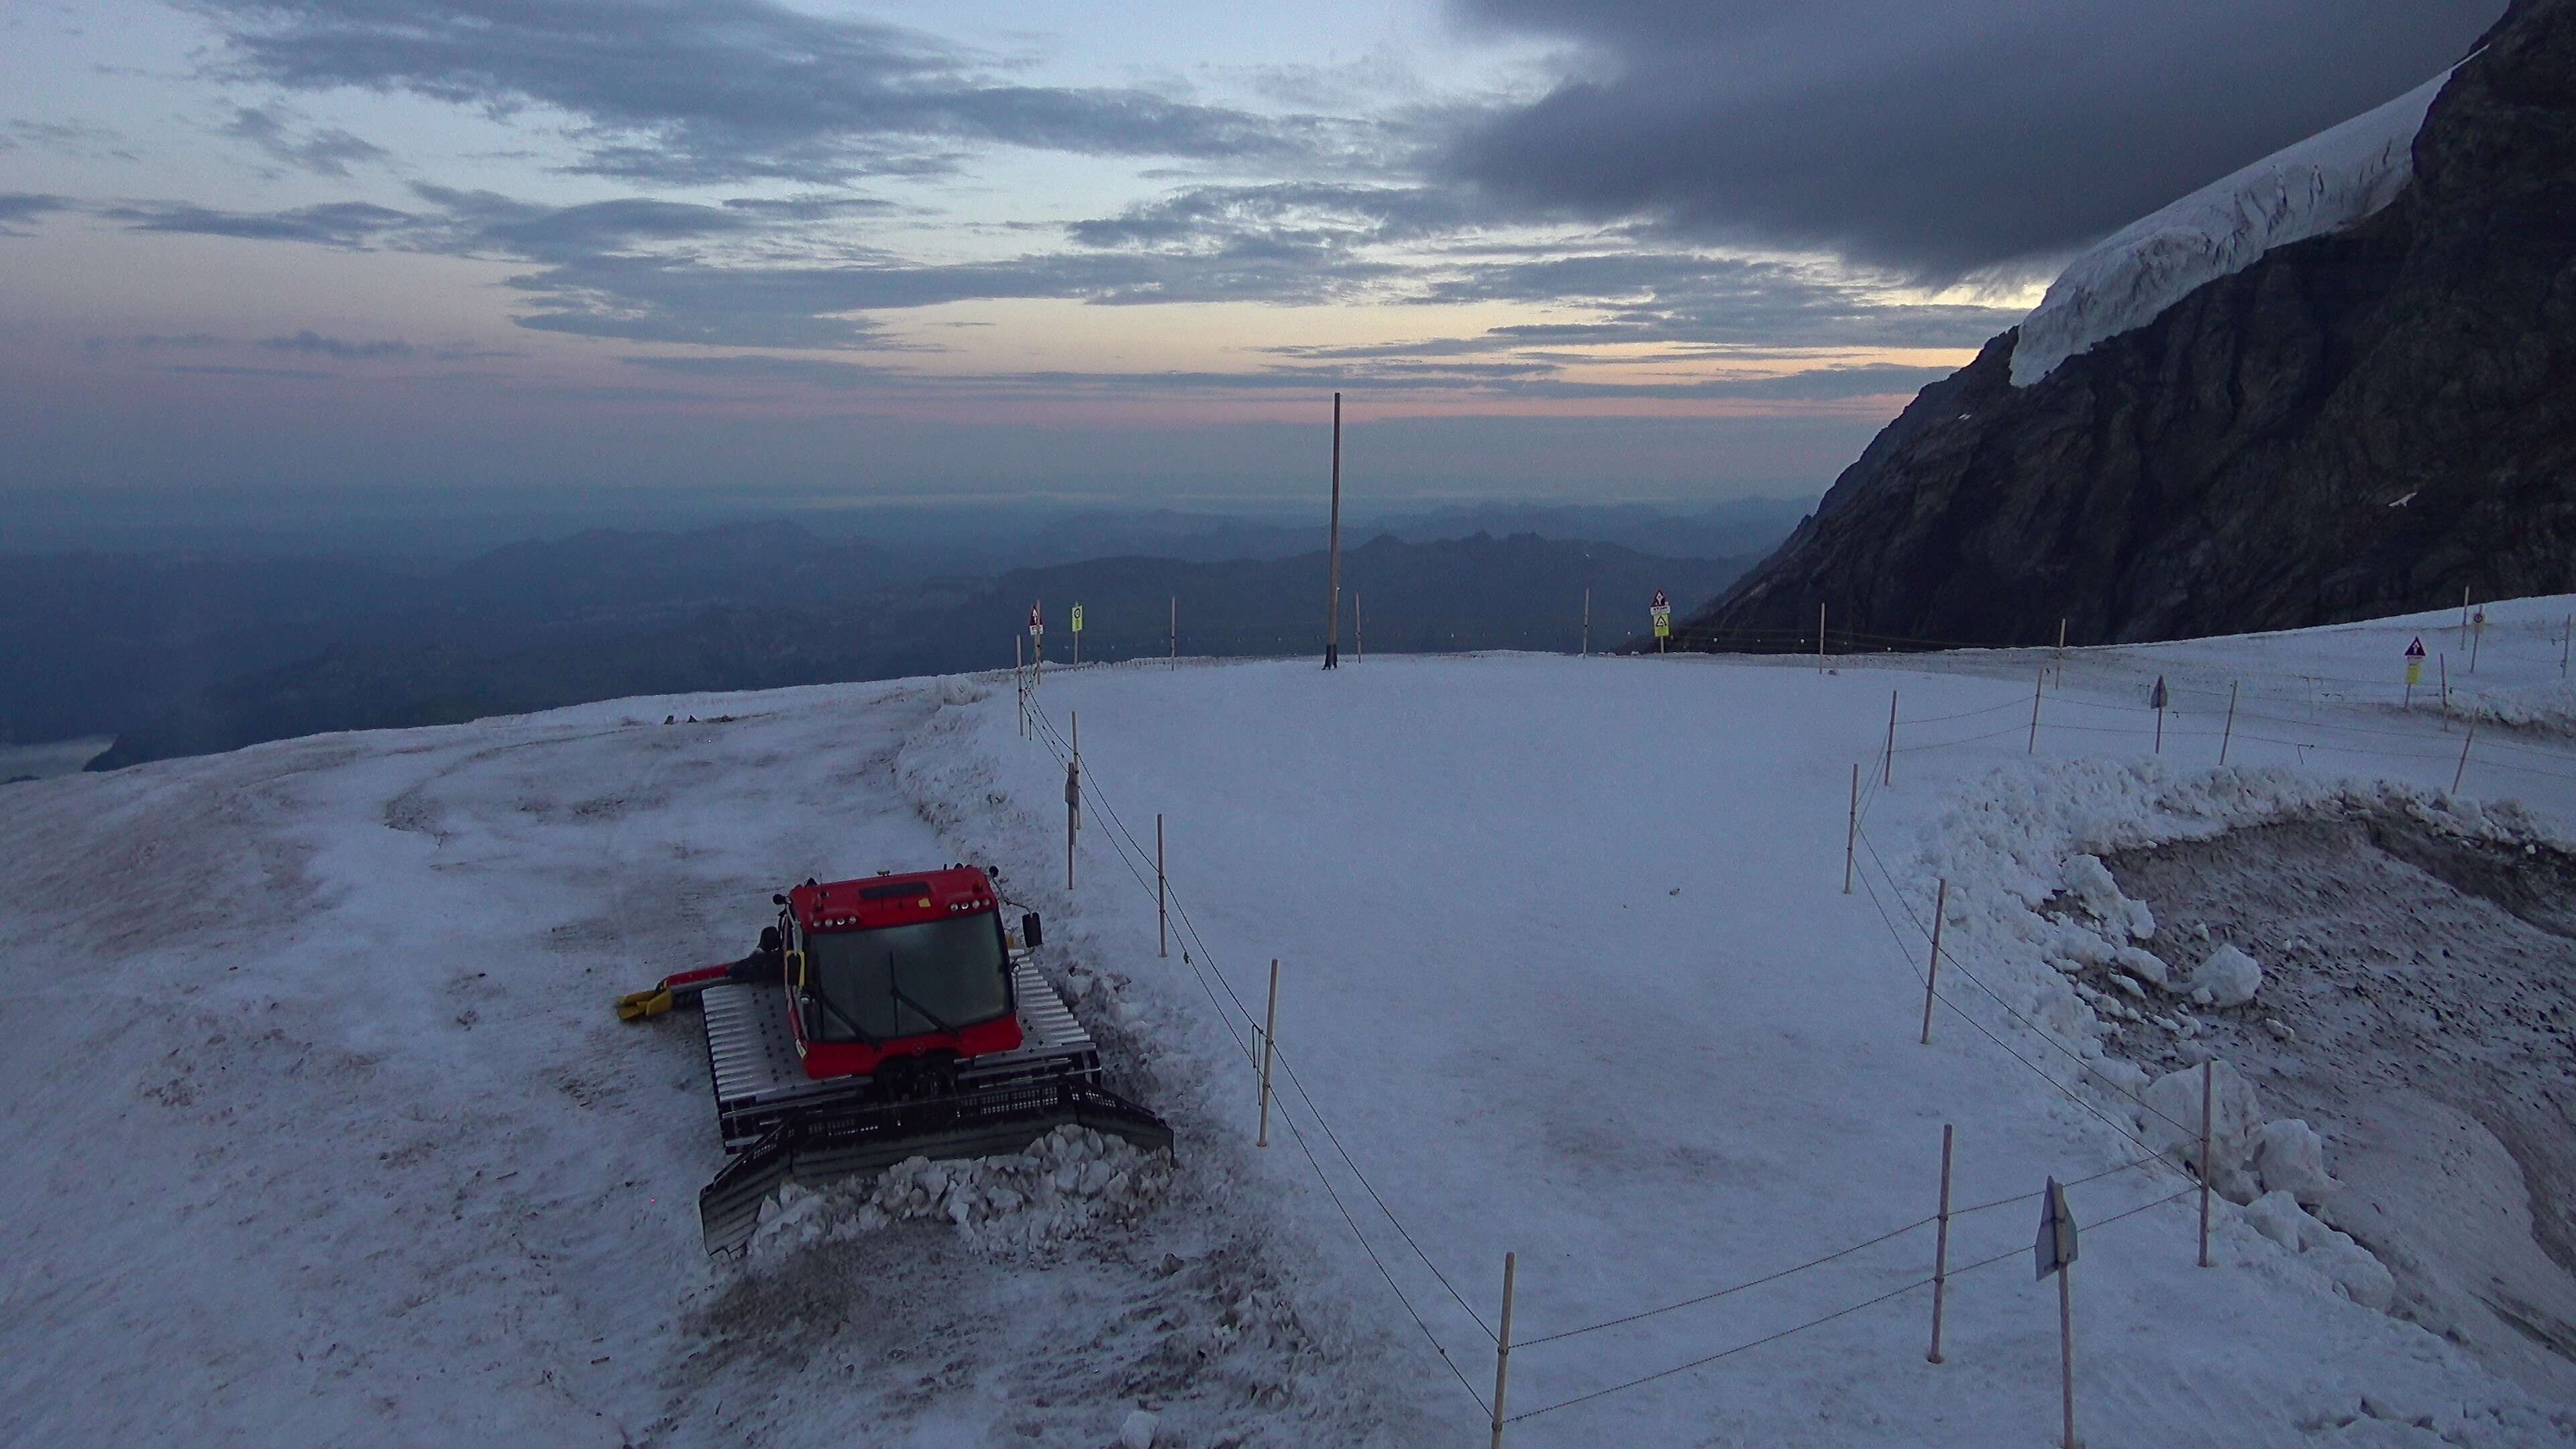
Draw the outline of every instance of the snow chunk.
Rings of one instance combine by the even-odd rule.
[[[2251,1001],[2260,988],[2263,980],[2261,968],[2250,956],[2232,945],[2222,945],[2205,959],[2192,975],[2191,985],[2195,993],[2207,992],[2207,1004],[2218,1007],[2235,1007]]]
[[[2303,1259],[2327,1274],[2351,1301],[2363,1307],[2385,1312],[2392,1306],[2395,1294],[2394,1276],[2374,1255],[2343,1233],[2325,1227],[2322,1240],[2303,1254]]]
[[[2313,1221],[2289,1192],[2269,1191],[2246,1207],[2245,1214],[2246,1221],[2265,1237],[2294,1253],[2300,1250],[2304,1227]]]
[[[2125,897],[2101,859],[2091,854],[2073,855],[2064,868],[2065,881],[2081,907],[2115,933],[2124,933],[2130,939],[2142,939],[2155,934],[2154,916],[2146,904]]]
[[[1123,1424],[1120,1433],[1120,1443],[1124,1449],[1151,1449],[1155,1442],[1159,1418],[1153,1413],[1140,1409],[1130,1413]]]
[[[2169,969],[2161,959],[2142,948],[2127,946],[2119,949],[2113,956],[2114,965],[2130,975],[2160,988],[2169,988],[2171,981]]]
[[[2305,1206],[2324,1202],[2340,1184],[2328,1175],[2324,1162],[2322,1137],[2303,1119],[2283,1119],[2265,1124],[2257,1136],[2255,1159],[2261,1183],[2267,1194],[2287,1192]]]
[[[2345,1234],[2329,1226],[2305,1211],[2289,1191],[2273,1190],[2256,1199],[2244,1210],[2247,1223],[2279,1245],[2299,1255],[2302,1262],[2326,1276],[2350,1301],[2367,1308],[2385,1312],[2394,1301],[2394,1276],[2376,1257]]]
[[[2099,342],[2145,324],[2203,284],[2249,267],[2269,250],[2349,226],[2390,205],[2411,178],[2411,147],[2434,98],[2452,73],[2448,70],[2405,94],[2214,182],[2120,230],[2075,258],[2022,325],[2009,368],[2012,385],[2026,388]]]
[[[2209,1180],[2213,1189],[2235,1203],[2249,1203],[2257,1197],[2258,1181],[2251,1169],[2260,1110],[2253,1089],[2229,1063],[2219,1060],[2211,1064],[2212,1088]],[[2141,1117],[2146,1142],[2157,1151],[2174,1155],[2199,1168],[2202,1097],[2201,1070],[2188,1067],[2155,1079],[2140,1095],[2146,1108]]]

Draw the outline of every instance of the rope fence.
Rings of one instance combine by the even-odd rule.
[[[1343,1221],[1424,1338],[1479,1408],[1489,1407],[1395,1276],[1339,1193],[1282,1094],[1282,1120],[1298,1150]],[[1490,1341],[1495,1333],[1431,1259],[1340,1141],[1323,1112],[1305,1092],[1291,1067],[1286,1074],[1302,1104],[1391,1226]],[[1184,961],[1215,1004],[1211,975],[1259,1037],[1263,1030],[1226,976],[1183,907],[1177,913],[1196,952],[1184,948]],[[1151,860],[1117,814],[1092,772],[1086,786],[1086,797],[1097,803],[1116,831],[1110,838],[1115,851],[1146,894],[1156,889],[1140,864]],[[1041,707],[1032,702],[1031,719],[1039,728],[1039,738],[1061,764],[1072,760],[1072,748]],[[1239,1049],[1257,1064],[1259,1050],[1245,1041],[1219,1003],[1218,1014]],[[1266,1044],[1275,1063],[1287,1065],[1274,1039]],[[1175,907],[1179,896],[1165,884]]]
[[[1934,1008],[1942,1009],[2111,1131],[2131,1152],[2121,1161],[2059,1185],[2080,1188],[2146,1168],[2181,1171],[2186,1185],[2086,1225],[2092,1233],[2197,1193],[2202,1195],[2205,1256],[2207,1184],[2184,1148],[2158,1150],[2078,1088],[2089,1086],[2197,1144],[2203,1131],[2169,1116],[2030,1016],[1968,966],[1908,897],[1866,826],[1870,808],[1893,780],[1894,756],[1970,746],[2022,734],[2034,753],[2042,730],[2184,743],[2237,741],[2393,760],[2452,762],[2463,776],[2478,740],[2476,718],[2457,755],[2420,732],[2317,717],[2325,706],[2350,709],[2352,700],[2321,686],[2354,684],[2385,692],[2388,681],[2157,658],[2144,646],[1993,646],[1850,631],[1684,629],[1673,634],[1683,649],[1817,655],[1818,666],[1898,662],[1909,671],[1993,674],[1995,665],[2047,656],[2036,691],[1985,706],[1907,718],[1890,709],[1882,763],[1863,786],[1855,772],[1851,825],[1856,877],[1896,952],[1926,993],[1926,1041]],[[1218,960],[1183,900],[1087,766],[1083,797],[1107,819],[1109,843],[1135,883],[1178,923],[1183,958],[1237,1050],[1262,1076],[1265,1106],[1275,1094],[1289,1137],[1349,1232],[1424,1339],[1502,1440],[1502,1428],[1626,1393],[1898,1301],[1916,1290],[1986,1269],[2031,1250],[2018,1248],[1906,1281],[1794,1325],[1515,1413],[1502,1408],[1509,1357],[1701,1307],[1841,1263],[1939,1225],[1944,1233],[1959,1220],[2040,1201],[2044,1192],[2026,1192],[1954,1209],[1948,1206],[1948,1138],[1944,1140],[1942,1211],[1775,1269],[1574,1326],[1513,1340],[1510,1273],[1506,1273],[1500,1328],[1475,1306],[1379,1189]],[[1495,1351],[1498,1372],[1491,1397],[1477,1388],[1360,1219],[1369,1206]],[[2576,752],[2489,737],[2478,767],[2576,783]],[[2116,691],[2137,686],[2147,669],[2159,669],[2165,704],[2131,704],[2065,694],[2070,661],[2082,687]],[[2045,1050],[2035,1058],[1938,980],[1943,969]],[[1073,762],[1073,745],[1023,683],[1033,733],[1061,765]],[[1982,720],[2009,711],[2012,722],[1945,738],[1906,740],[1905,731]],[[2215,732],[2188,723],[2218,709],[2176,708],[2175,697],[2226,702],[2226,728]],[[2446,733],[2454,716],[2446,696],[2395,714],[2429,719],[2437,702]],[[1367,1201],[1347,1200],[1326,1164],[1334,1157]],[[2066,1080],[2043,1064],[2050,1052],[2074,1067]],[[2090,712],[2090,724],[2047,717],[2068,708]],[[1920,967],[1907,932],[1930,948]],[[2305,708],[2306,719],[2276,711],[2281,705]],[[1285,1085],[1274,1093],[1269,1068],[1277,1067]],[[1941,1310],[1935,1293],[1935,1363]]]
[[[1309,1137],[1310,1125],[1408,1251],[1500,1355],[1505,1352],[1504,1334],[1475,1307],[1374,1183],[1218,961],[1177,889],[1158,874],[1155,858],[1120,816],[1095,767],[1083,766],[1083,802],[1096,806],[1108,825],[1107,839],[1131,879],[1179,924],[1184,966],[1197,980],[1235,1048],[1257,1070],[1265,1057],[1282,1072],[1286,1088],[1276,1094],[1290,1139],[1350,1233],[1415,1327],[1478,1409],[1491,1417],[1497,1401],[1477,1389],[1334,1181],[1323,1152]],[[2039,1201],[2043,1193],[2028,1192],[1923,1217],[1790,1265],[1679,1298],[1511,1343],[1507,1349],[1527,1352],[1697,1307],[1797,1277],[1907,1237],[1933,1224]],[[1654,1383],[1894,1301],[1945,1276],[1938,1270],[1854,1304],[1692,1360],[1495,1419],[1497,1425],[1523,1422]],[[2181,1154],[2150,1150],[2129,1127],[2106,1114],[1994,1033],[1956,1001],[1939,994],[1939,1001],[2048,1083],[2106,1124],[2140,1154],[2063,1184],[2074,1188],[2155,1165],[2177,1165]],[[1859,823],[1883,786],[1875,773],[1865,794],[1856,796],[1854,830],[1871,857],[1860,878],[1900,954],[1907,955],[1903,935],[1879,894],[1881,884],[1919,935],[1924,928]],[[2099,1079],[2099,1071],[2032,1023],[1942,948],[1935,953],[2025,1027]],[[1074,746],[1033,696],[1025,696],[1033,734],[1061,765],[1074,761]],[[1920,720],[1895,720],[1896,727],[1966,719],[2020,706],[2017,701]],[[1897,747],[1911,750],[1967,744],[2023,729],[2018,724],[1963,739]],[[2104,1226],[2199,1190],[2196,1184],[2092,1225]],[[2026,1250],[2019,1249],[1945,1272],[1951,1278],[1979,1270]]]

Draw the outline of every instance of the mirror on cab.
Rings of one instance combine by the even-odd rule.
[[[1033,950],[1043,945],[1043,936],[1041,920],[1037,913],[1032,912],[1023,914],[1021,923],[1023,944],[1028,948]]]

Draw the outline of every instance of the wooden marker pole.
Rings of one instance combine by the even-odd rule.
[[[1890,714],[1884,756],[1883,788],[1892,786],[1892,768],[1895,734],[1897,723],[1897,690],[1891,690]]]
[[[2214,1061],[2203,1060],[2203,1095],[2200,1138],[2199,1249],[2198,1265],[2203,1268],[2211,1267],[2208,1244],[2209,1238],[2211,1179],[2212,1172],[2211,1151],[2214,1093]]]
[[[1168,630],[1169,658],[1176,662],[1177,658],[1177,594],[1170,596],[1170,608]]]
[[[2570,614],[2562,633],[2562,679],[2568,677],[2570,664],[2571,646],[2576,646],[2576,614]]]
[[[2156,716],[2154,738],[2154,752],[2160,755],[2162,725],[2164,721],[2165,709],[2160,703],[2155,710]]]
[[[2461,787],[2465,773],[2465,766],[2468,761],[2470,748],[2474,741],[2476,722],[2470,724],[2463,746],[2451,793],[2457,794]]]
[[[1940,944],[1946,905],[1946,878],[1939,881],[1936,897],[1935,920],[1932,928],[1930,960],[1927,969],[1926,994],[1920,1043],[1928,1046],[1935,999],[1935,986],[1940,955]]]
[[[1015,689],[1018,701],[1019,729],[1021,737],[1025,739],[1028,733],[1027,706],[1027,682],[1021,637],[1014,632],[1014,667]]]
[[[1590,600],[1591,590],[1587,587],[1583,594],[1581,637],[1581,654],[1588,656]]]
[[[2071,1263],[2059,1268],[2062,1365],[2063,1449],[2080,1449],[2075,1430],[2075,1415],[2071,1299]]]
[[[2222,767],[2226,763],[2229,745],[2232,738],[2232,723],[2237,704],[2238,682],[2231,681],[2230,703],[2222,736],[2222,748],[2219,762]]]
[[[2474,675],[2482,643],[2483,627],[2473,627],[2470,634],[2470,644],[2471,656],[2469,673]]]
[[[1851,782],[1850,812],[1847,830],[1846,869],[1842,894],[1851,894],[1856,845],[1860,771],[1859,763],[1852,765]]]
[[[2462,645],[2467,643],[2469,630],[2470,588],[2464,585],[2460,629]]]
[[[1502,1449],[1506,1419],[1506,1395],[1513,1312],[1516,1254],[1506,1252],[1500,1328],[1497,1338],[1497,1363],[1492,1408],[1490,1449]]]
[[[2056,653],[2056,663],[2062,684],[2062,668],[2066,645],[2068,619],[2062,615],[2058,635]]]
[[[1275,957],[1270,970],[1268,1003],[1262,1039],[1260,1066],[1259,1130],[1256,1145],[1266,1148],[1272,1086],[1272,1069],[1280,961]]]
[[[2041,678],[2035,682],[2033,708],[2029,734],[2029,741],[2026,753],[2035,754],[2036,733],[2040,718],[2041,690],[2044,685],[2045,671],[2041,671]]]
[[[1943,1133],[1936,1238],[1936,1263],[1932,1280],[1933,1292],[1931,1342],[1927,1360],[1935,1365],[1944,1362],[1941,1345],[1946,1286],[1946,1270],[1950,1212],[1952,1172],[1953,1125],[1945,1123]]]
[[[1361,597],[1360,591],[1355,588],[1353,595],[1355,660],[1364,661],[1364,636],[1362,628]]]
[[[1069,713],[1071,756],[1067,764],[1066,802],[1067,806],[1067,847],[1066,856],[1068,893],[1075,889],[1075,845],[1079,822],[1080,791],[1078,731],[1078,713]]]
[[[2450,699],[2447,683],[2447,654],[2437,657],[2443,726],[2446,730],[2450,720]]]
[[[1156,882],[1158,917],[1158,957],[1168,957],[1167,879],[1165,864],[1165,839],[1164,816],[1159,811],[1156,817]]]
[[[1820,600],[1819,607],[1818,661],[1818,667],[1820,675],[1825,672],[1826,644],[1826,604]]]

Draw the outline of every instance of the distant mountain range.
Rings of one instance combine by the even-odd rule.
[[[1472,503],[1346,520],[1345,543],[1386,535],[1408,542],[1531,534],[1550,539],[1606,543],[1653,555],[1712,559],[1763,554],[1785,537],[1812,506],[1812,500],[1763,498],[1733,501],[1686,513],[1645,505],[1568,505],[1520,503]],[[1328,528],[1321,522],[1294,525],[1174,511],[1146,513],[1075,513],[990,556],[1002,568],[1131,555],[1147,555],[1203,562],[1281,558],[1325,548]]]
[[[513,544],[441,571],[417,572],[354,563],[143,560],[79,554],[20,561],[0,610],[0,725],[21,741],[113,732],[117,742],[90,765],[102,769],[323,731],[446,723],[614,697],[909,676],[1007,666],[1032,602],[1044,602],[1050,660],[1070,658],[1069,606],[1084,604],[1086,661],[1164,655],[1176,602],[1180,650],[1191,655],[1263,655],[1322,650],[1327,561],[1320,548],[1266,556],[1242,544],[1286,546],[1302,531],[1175,515],[1104,521],[1066,547],[1107,547],[1124,530],[1206,558],[1128,554],[976,574],[921,577],[917,557],[781,522],[731,525],[689,533],[594,531],[548,542]],[[1344,646],[1379,652],[1581,648],[1585,590],[1593,592],[1593,648],[1608,648],[1643,628],[1647,598],[1660,587],[1685,609],[1712,597],[1757,557],[1668,558],[1612,543],[1486,534],[1421,542],[1349,531],[1344,541]]]

